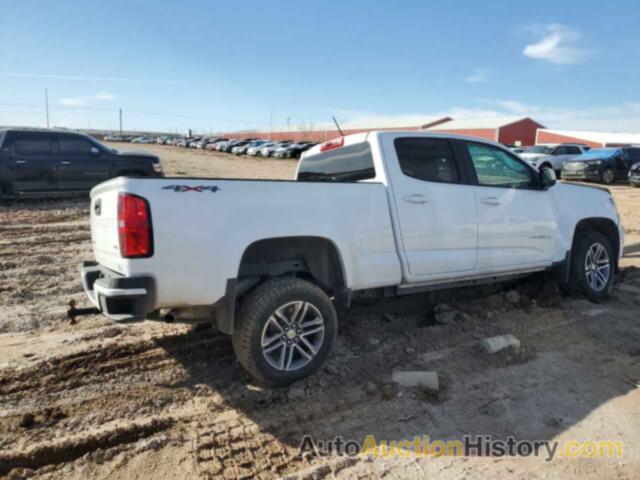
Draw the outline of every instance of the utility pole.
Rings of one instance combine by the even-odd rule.
[[[46,125],[48,129],[50,126],[49,115],[48,96],[48,89],[45,88],[45,101],[46,121]]]
[[[119,127],[120,137],[124,136],[123,135],[122,122],[122,110],[123,109],[119,108]]]
[[[269,140],[272,140],[273,128],[273,113],[274,107],[271,107],[270,110],[270,129]]]
[[[287,127],[291,126],[290,125],[290,124],[292,117],[288,116],[287,119]]]

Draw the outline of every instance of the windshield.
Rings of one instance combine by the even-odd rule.
[[[548,146],[534,146],[525,150],[526,153],[538,153],[547,154],[551,152],[552,148]]]
[[[581,157],[592,158],[608,158],[613,156],[620,150],[615,148],[601,148],[599,149],[592,149],[582,154]]]

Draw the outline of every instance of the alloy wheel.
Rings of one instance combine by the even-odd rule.
[[[313,360],[320,350],[324,339],[325,328],[324,319],[321,313],[313,304],[303,301],[293,301],[285,304],[276,309],[267,321],[263,329],[261,339],[261,345],[263,356],[273,368],[283,371],[293,371],[303,367]]]
[[[605,247],[599,243],[592,244],[587,253],[585,260],[585,274],[588,285],[595,291],[601,291],[607,286],[611,271],[609,255]]]

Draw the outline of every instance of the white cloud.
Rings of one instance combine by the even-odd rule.
[[[465,78],[465,81],[469,83],[475,83],[488,82],[490,79],[489,70],[481,68],[476,68],[470,75]]]
[[[98,92],[97,94],[88,96],[73,97],[63,98],[59,100],[60,104],[67,106],[88,106],[96,103],[103,102],[111,102],[115,100],[117,96],[111,93],[105,92]]]
[[[583,36],[580,32],[565,25],[552,23],[548,25],[528,27],[528,31],[538,38],[537,43],[532,43],[526,46],[523,51],[524,55],[531,58],[547,61],[554,64],[574,64],[582,62],[587,56],[587,51],[576,45]]]
[[[450,117],[454,119],[473,118],[490,118],[516,116],[521,117],[529,117],[550,128],[560,128],[572,130],[591,130],[607,132],[640,132],[640,101],[632,100],[618,104],[610,105],[573,108],[569,107],[530,104],[514,99],[480,99],[478,108],[460,107],[454,106],[445,110],[433,112],[425,112],[428,116],[439,117]],[[402,114],[386,115],[378,112],[351,110],[334,110],[339,117],[340,124],[352,121],[365,120],[378,121],[382,124],[386,121],[405,124],[418,123],[426,116],[418,114]]]
[[[507,99],[508,100],[483,100],[484,103],[492,107],[487,114],[528,116],[548,127],[562,128],[576,130],[587,130],[629,132],[640,132],[640,102],[625,102],[621,104],[575,108],[527,104],[519,101]]]

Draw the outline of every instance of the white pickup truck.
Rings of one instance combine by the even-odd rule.
[[[288,181],[187,178],[119,178],[100,184],[91,191],[91,224],[94,261],[83,263],[83,285],[92,303],[107,316],[120,321],[140,320],[161,313],[173,318],[214,317],[219,330],[230,335],[239,361],[259,382],[284,386],[319,369],[328,357],[338,328],[334,303],[347,307],[356,294],[387,296],[506,280],[547,270],[569,286],[595,301],[605,298],[610,290],[623,246],[623,231],[614,201],[605,189],[558,183],[550,169],[539,172],[499,144],[473,138],[434,133],[389,131],[345,136],[311,148],[300,160],[295,179]]]

